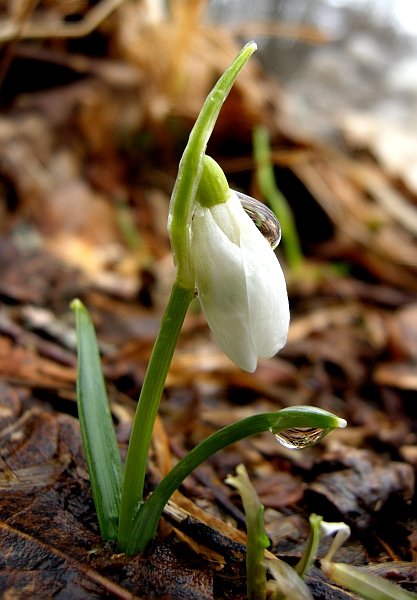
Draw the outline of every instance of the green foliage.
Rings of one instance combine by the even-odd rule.
[[[265,532],[263,515],[264,509],[243,465],[238,465],[236,469],[237,476],[228,476],[225,482],[236,488],[240,493],[246,517],[247,541],[246,565],[247,569],[247,600],[265,600],[267,587],[266,573],[268,569],[274,578],[274,582],[269,582],[268,586],[273,600],[312,600],[311,594],[297,572],[284,562],[276,558],[264,559],[265,550],[270,544]]]
[[[264,508],[249,478],[245,467],[241,464],[236,467],[236,476],[229,475],[225,481],[237,489],[241,496],[246,516],[247,540],[247,552],[246,556],[247,576],[247,596],[248,600],[264,600],[266,596],[266,568],[263,561],[265,549],[269,546],[269,541],[266,535],[264,527]]]
[[[289,266],[292,270],[297,271],[302,266],[303,260],[303,256],[301,246],[292,211],[286,199],[277,187],[271,156],[270,142],[268,133],[265,127],[256,127],[253,133],[253,143],[257,177],[259,187],[262,194],[270,208],[276,215],[280,222],[282,230],[285,256]]]
[[[330,413],[321,409],[305,406],[295,406],[275,412],[255,415],[228,426],[216,432],[203,441],[178,462],[175,466],[164,478],[153,493],[137,512],[131,527],[126,551],[129,555],[138,552],[143,552],[155,533],[160,516],[171,495],[179,486],[186,477],[205,460],[220,450],[231,444],[253,435],[267,431],[277,434],[288,429],[296,427],[321,429],[327,433],[337,427],[346,427],[346,421],[337,417]]]
[[[120,502],[123,474],[123,468],[114,428],[103,376],[98,346],[93,324],[87,311],[80,300],[73,300],[72,305],[76,319],[78,354],[77,394],[79,417],[84,449],[92,487],[93,496],[98,517],[101,534],[104,540],[113,540],[117,538]]]

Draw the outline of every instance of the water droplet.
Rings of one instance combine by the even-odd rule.
[[[277,247],[281,238],[281,226],[276,216],[267,206],[253,198],[237,191],[235,191],[245,211],[249,216],[267,240],[273,249]]]
[[[328,428],[300,427],[295,427],[286,429],[277,433],[271,429],[271,431],[275,436],[278,442],[288,449],[302,449],[314,445],[328,433],[332,430]]]

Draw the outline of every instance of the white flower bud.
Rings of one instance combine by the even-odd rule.
[[[252,372],[256,369],[258,357],[270,358],[286,343],[289,324],[289,307],[285,279],[279,263],[269,244],[244,210],[235,192],[229,190],[227,200],[207,207],[197,202],[191,228],[191,249],[195,271],[196,285],[202,308],[214,337],[221,348],[232,361],[246,371]]]

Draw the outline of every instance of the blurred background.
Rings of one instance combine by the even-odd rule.
[[[287,107],[295,123],[306,131],[329,137],[339,125],[344,112],[356,110],[369,112],[405,127],[415,127],[415,88],[417,17],[413,3],[408,1],[336,0],[303,0],[292,2],[262,2],[255,3],[213,1],[209,5],[209,15],[218,23],[226,23],[234,27],[245,23],[250,29],[250,22],[262,20],[282,24],[281,37],[259,39],[259,57],[265,68],[276,76],[289,98]],[[327,44],[315,45],[298,39],[293,29],[294,25],[301,27],[307,25],[315,26],[327,39]]]

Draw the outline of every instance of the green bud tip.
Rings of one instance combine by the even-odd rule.
[[[200,204],[207,208],[226,202],[229,196],[229,186],[224,173],[216,161],[207,155],[204,158],[204,163],[202,172],[197,193],[197,199]]]

